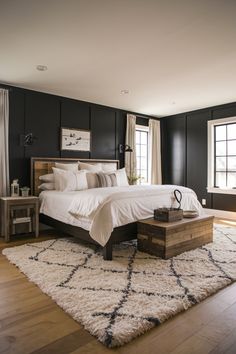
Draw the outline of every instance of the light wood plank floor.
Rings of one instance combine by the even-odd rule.
[[[176,316],[162,325],[137,338],[127,345],[117,349],[107,349],[62,310],[34,284],[29,282],[25,276],[14,266],[9,263],[4,256],[0,255],[0,353],[9,353],[25,354],[29,353],[40,354],[91,354],[104,354],[108,353],[133,354],[236,354],[236,283],[226,288],[185,312]],[[35,242],[35,239],[23,238],[6,245],[0,238],[0,250],[7,247],[28,242]],[[45,232],[40,235],[39,241],[56,236],[53,232]]]

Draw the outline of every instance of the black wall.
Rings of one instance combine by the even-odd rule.
[[[9,88],[10,106],[10,130],[9,134],[10,170],[10,178],[20,178],[20,185],[30,185],[30,156],[49,157],[66,157],[119,159],[122,168],[124,164],[124,154],[120,154],[118,148],[119,144],[124,144],[125,140],[126,120],[126,112],[122,110],[62,97],[4,85],[0,86]],[[223,105],[161,118],[162,138],[163,183],[183,185],[191,188],[196,191],[199,199],[207,198],[207,207],[232,211],[236,211],[236,195],[211,194],[207,193],[207,120],[236,116],[236,103]],[[60,127],[82,128],[91,130],[92,142],[91,152],[72,152],[60,151]],[[37,138],[33,145],[25,148],[20,145],[20,134],[33,133]],[[148,117],[137,115],[137,124],[148,125]]]
[[[29,90],[5,85],[0,85],[1,86],[9,89],[10,118],[9,135],[10,173],[10,179],[19,178],[21,185],[30,185],[30,157],[70,157],[104,159],[119,159],[122,168],[124,165],[124,154],[120,154],[118,146],[125,143],[126,119],[127,112],[119,109],[104,106],[76,100]],[[60,127],[67,127],[91,130],[91,152],[82,152],[60,151]],[[36,138],[32,146],[24,147],[20,145],[20,134],[32,133]],[[145,115],[139,116],[137,113],[137,124],[148,125],[148,119]]]
[[[195,111],[175,115],[163,118],[161,121],[162,133],[162,155],[163,183],[183,185],[191,188],[197,193],[199,200],[206,199],[207,203],[206,207],[216,209],[231,211],[236,211],[236,195],[232,195],[211,193],[207,193],[206,186],[207,188],[207,124],[208,120],[236,116],[236,103],[231,103],[225,105],[217,106]]]

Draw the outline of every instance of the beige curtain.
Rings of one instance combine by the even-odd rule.
[[[131,114],[127,114],[126,138],[126,142],[124,142],[132,148],[133,152],[125,152],[125,165],[126,171],[128,178],[135,176],[136,176],[136,126],[136,116]]]
[[[0,196],[5,196],[9,195],[9,151],[8,144],[9,124],[9,103],[8,90],[2,89],[0,89]]]
[[[150,180],[151,184],[161,184],[162,182],[161,160],[161,146],[160,125],[160,121],[152,119],[150,119],[149,122],[149,152],[150,160],[149,167],[150,165],[149,172]]]

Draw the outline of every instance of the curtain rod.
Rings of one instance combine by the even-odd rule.
[[[158,119],[159,121],[159,118],[157,117],[149,116],[145,116],[140,114],[130,113],[132,112],[127,112],[127,114],[131,114],[134,115],[139,118],[150,119]]]
[[[10,91],[10,92],[14,90],[11,88],[5,87],[1,85],[0,84],[0,89],[4,89]]]
[[[142,115],[140,114],[133,113],[131,112],[127,112],[127,114],[135,115],[136,117],[148,119],[152,117]]]

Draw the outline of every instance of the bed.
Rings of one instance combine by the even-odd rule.
[[[173,192],[176,186],[133,186],[113,187],[97,188],[80,191],[69,192],[49,191],[41,192],[39,197],[41,202],[40,213],[40,221],[64,232],[80,239],[103,247],[103,256],[105,260],[112,260],[112,248],[113,244],[124,241],[131,240],[137,237],[137,227],[136,222],[141,219],[151,217],[155,208],[166,206],[174,206],[175,201],[173,197]],[[31,187],[34,194],[38,195],[39,176],[52,172],[52,168],[56,162],[70,163],[78,161],[77,159],[31,158],[31,179],[32,183]],[[194,192],[190,189],[178,186],[183,194],[182,208],[187,209],[197,209],[200,215],[203,211]],[[119,167],[119,161],[115,160],[94,160],[78,159],[82,162],[86,162],[90,164],[95,164],[102,163],[111,170],[117,170]]]

